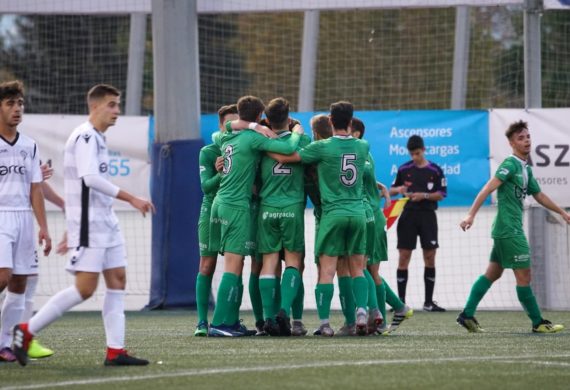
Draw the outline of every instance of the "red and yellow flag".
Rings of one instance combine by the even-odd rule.
[[[386,226],[388,230],[391,227],[401,214],[406,203],[410,199],[407,197],[405,197],[392,202],[390,207],[384,209],[383,211],[386,218]]]

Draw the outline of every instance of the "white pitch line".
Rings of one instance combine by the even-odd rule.
[[[521,363],[520,360],[541,358],[545,355],[526,355],[522,356],[458,357],[419,359],[403,359],[382,361],[378,360],[350,361],[336,361],[289,365],[247,367],[235,368],[205,369],[195,369],[178,372],[152,374],[136,376],[122,376],[107,378],[97,378],[27,385],[11,386],[1,388],[4,390],[18,390],[48,388],[71,386],[100,384],[118,382],[140,381],[145,380],[168,378],[200,376],[241,373],[256,372],[264,372],[284,370],[289,370],[313,368],[321,368],[349,366],[364,366],[385,365],[419,363],[428,364],[437,364],[449,362],[478,361],[478,360],[511,363]],[[570,357],[570,354],[549,355],[549,358],[565,358]],[[570,365],[570,363],[558,362],[552,362],[552,365]],[[535,360],[530,360],[533,364],[537,364]]]

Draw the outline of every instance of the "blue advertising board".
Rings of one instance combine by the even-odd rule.
[[[365,138],[370,144],[372,154],[375,160],[377,178],[388,186],[394,181],[399,166],[410,159],[406,145],[407,139],[415,133],[424,138],[427,159],[439,165],[443,170],[447,178],[448,190],[448,197],[439,204],[443,207],[460,206],[470,206],[479,191],[489,179],[489,151],[488,112],[480,110],[466,111],[437,111],[365,111],[355,112],[355,116],[361,119],[366,125]],[[202,115],[201,131],[205,143],[211,143],[211,134],[219,128],[217,115]],[[301,121],[307,133],[310,134],[309,119],[317,113],[292,113],[291,116]]]

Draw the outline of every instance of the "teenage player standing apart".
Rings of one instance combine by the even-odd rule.
[[[527,123],[522,121],[511,123],[505,134],[512,148],[512,155],[506,158],[497,169],[495,176],[491,178],[476,197],[467,215],[459,225],[465,231],[473,225],[476,214],[485,200],[493,191],[497,190],[498,211],[493,224],[492,235],[494,242],[486,272],[477,279],[473,285],[464,309],[456,321],[470,332],[479,332],[483,330],[474,316],[479,303],[493,283],[501,277],[505,268],[512,268],[516,281],[516,290],[519,301],[532,322],[532,331],[536,333],[554,333],[564,329],[563,325],[556,325],[543,318],[530,285],[531,277],[531,261],[529,244],[524,234],[522,221],[524,201],[527,195],[532,195],[537,202],[548,209],[561,215],[565,222],[570,224],[570,214],[554,203],[547,195],[543,193],[534,177],[528,161],[531,148],[531,141]]]
[[[0,293],[7,287],[7,291],[0,315],[0,361],[14,362],[16,357],[10,346],[12,342],[12,328],[20,322],[25,309],[25,296],[27,277],[38,273],[38,257],[35,248],[33,216],[35,216],[39,226],[38,236],[40,244],[44,244],[44,256],[51,252],[51,239],[48,232],[43,194],[41,189],[42,181],[39,159],[39,150],[34,140],[18,132],[17,127],[21,123],[24,110],[24,92],[22,83],[18,81],[0,83]]]
[[[221,175],[216,169],[215,164],[217,157],[221,156],[220,145],[213,143],[205,146],[200,150],[199,159],[201,188],[203,193],[203,197],[198,225],[198,230],[200,253],[200,261],[199,270],[196,283],[196,295],[198,318],[198,324],[194,333],[195,336],[207,336],[208,332],[208,309],[213,275],[216,267],[217,257],[217,252],[209,249],[210,223],[210,216],[212,204],[221,181]],[[218,110],[219,126],[220,131],[223,131],[225,122],[238,119],[237,110],[237,106],[233,103],[232,105],[224,106]],[[218,138],[221,133],[215,133]]]
[[[368,285],[363,273],[365,268],[366,226],[365,210],[363,200],[363,177],[364,167],[369,151],[368,142],[351,137],[349,129],[353,114],[353,106],[350,102],[341,101],[330,105],[330,119],[333,129],[333,137],[326,140],[314,142],[290,156],[275,156],[280,163],[301,162],[308,164],[316,163],[323,211],[319,226],[315,252],[319,255],[319,279],[315,291],[318,314],[321,324],[318,332],[323,336],[333,336],[334,332],[330,325],[330,308],[334,290],[333,279],[335,275],[339,257],[348,256],[349,267],[353,282],[353,291],[356,308],[356,327],[359,334],[364,335],[367,331],[367,317]]]
[[[150,201],[134,196],[111,183],[108,176],[109,158],[104,133],[115,123],[120,113],[120,92],[112,86],[101,84],[93,87],[88,93],[89,120],[75,129],[66,142],[64,159],[65,203],[68,245],[73,251],[66,269],[75,275],[75,284],[53,296],[28,322],[17,325],[14,329],[14,351],[20,364],[26,365],[29,344],[33,337],[67,311],[90,297],[96,290],[100,273],[103,273],[107,289],[105,293],[102,312],[107,348],[105,365],[147,365],[148,361],[130,356],[124,348],[125,327],[124,300],[126,280],[126,257],[124,242],[112,204],[115,198],[128,202],[144,215],[155,209]]]
[[[430,312],[444,312],[445,309],[437,305],[433,300],[436,273],[435,266],[436,251],[439,246],[436,210],[440,201],[447,196],[447,188],[446,179],[442,170],[438,165],[425,159],[425,148],[423,139],[415,134],[408,139],[407,146],[412,160],[400,166],[395,180],[390,189],[390,195],[400,194],[411,198],[406,204],[398,221],[397,230],[399,257],[399,263],[397,273],[398,292],[400,298],[404,303],[408,278],[408,268],[413,250],[416,248],[417,239],[419,235],[422,249],[425,267],[424,271],[425,297],[423,309]]]
[[[212,206],[210,236],[210,248],[224,254],[224,272],[218,291],[213,319],[209,331],[210,336],[232,337],[244,335],[239,328],[239,298],[239,280],[242,273],[244,257],[251,254],[252,247],[250,206],[253,186],[262,151],[270,151],[288,154],[295,150],[299,141],[299,134],[295,133],[287,140],[269,139],[253,131],[247,130],[232,130],[232,122],[228,122],[226,126],[227,130],[221,138],[224,163],[220,185]],[[260,121],[264,108],[263,102],[258,98],[251,96],[244,96],[237,102],[239,119],[236,124],[241,128],[259,126],[256,122]],[[302,132],[301,127],[297,131]]]

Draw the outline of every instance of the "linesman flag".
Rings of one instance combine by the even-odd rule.
[[[405,197],[391,203],[390,207],[384,209],[383,211],[386,218],[386,224],[388,230],[398,218],[402,212],[405,205],[409,199],[408,197]]]

